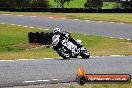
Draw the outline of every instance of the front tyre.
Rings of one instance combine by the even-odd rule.
[[[58,54],[64,59],[70,59],[70,53],[67,51],[69,50],[67,50],[63,47],[58,49],[57,50]]]
[[[80,56],[84,59],[89,59],[90,56],[90,52],[85,49],[87,48],[82,47],[84,48],[81,48]]]

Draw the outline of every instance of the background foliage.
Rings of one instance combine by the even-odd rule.
[[[0,0],[0,7],[49,7],[48,1],[46,0]]]
[[[132,0],[131,1],[125,0],[127,1],[113,0],[0,0],[0,7],[14,7],[18,8],[27,7],[39,7],[54,8],[101,8],[106,9],[121,8],[132,8]]]

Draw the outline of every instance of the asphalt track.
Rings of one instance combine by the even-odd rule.
[[[55,59],[47,60],[26,60],[6,61],[0,61],[0,87],[15,86],[23,85],[40,84],[49,83],[70,82],[75,81],[76,76],[78,67],[81,66],[85,69],[87,73],[91,74],[94,73],[99,74],[97,73],[104,74],[111,74],[109,73],[118,74],[128,74],[132,75],[132,56],[126,56],[114,57],[108,56],[110,57],[90,57],[90,59],[85,60],[81,59],[61,60],[60,59],[54,60]],[[80,20],[64,19],[52,18],[42,17],[44,18],[36,17],[23,16],[5,15],[0,15],[0,23],[23,25],[32,27],[41,28],[52,29],[56,27],[59,27],[63,29],[71,32],[75,32],[88,34],[92,34],[96,35],[113,37],[120,38],[132,39],[132,25],[130,24],[111,23],[109,22],[84,21]]]
[[[41,28],[52,29],[56,27],[60,27],[63,31],[64,30],[71,32],[75,32],[89,34],[93,34],[95,35],[106,36],[120,38],[132,39],[132,24],[124,24],[116,23],[106,22],[98,21],[100,22],[92,21],[86,21],[88,20],[84,21],[80,20],[64,19],[54,18],[40,17],[24,16],[20,15],[16,16],[12,15],[2,15],[1,13],[0,18],[0,22],[8,23],[9,24],[13,24],[29,26],[34,27]]]
[[[82,59],[78,59],[64,60],[59,59],[53,60],[55,59],[47,60],[42,60],[44,59],[36,60],[27,60],[23,61],[19,60],[13,61],[0,61],[0,87],[14,86],[27,85],[42,84],[49,83],[70,82],[74,82],[76,78],[77,73],[79,66],[80,66],[86,70],[86,73],[91,74],[128,74],[132,75],[132,56],[129,56],[125,57],[91,57],[91,58],[86,60]]]

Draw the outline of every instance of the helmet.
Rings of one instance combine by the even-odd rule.
[[[61,29],[60,28],[56,28],[54,29],[53,30],[53,34],[57,33],[61,33]]]

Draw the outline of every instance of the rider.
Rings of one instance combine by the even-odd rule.
[[[61,36],[66,38],[70,41],[78,47],[76,48],[81,48],[83,46],[79,44],[72,38],[71,37],[70,33],[65,31],[61,31],[61,29],[60,28],[56,28],[54,29],[53,30],[53,34],[60,34]]]

